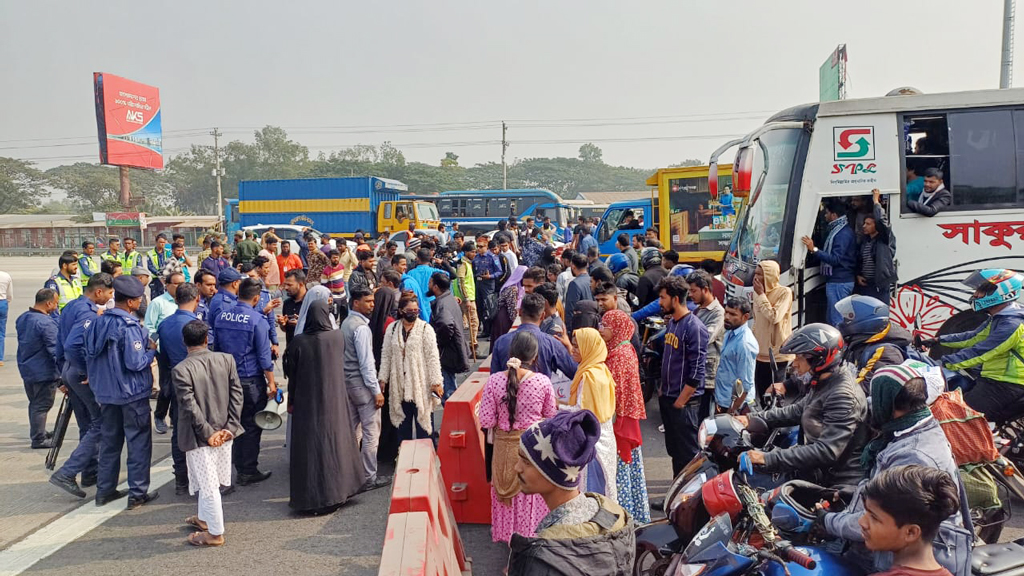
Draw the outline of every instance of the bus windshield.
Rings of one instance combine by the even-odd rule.
[[[733,245],[730,251],[743,261],[752,264],[762,260],[778,258],[782,241],[785,212],[796,153],[802,134],[800,129],[793,128],[768,131],[759,138],[760,145],[756,142],[752,144],[753,152],[752,178],[756,186],[765,168],[765,156],[767,155],[767,171],[759,190],[751,191],[752,202],[746,209],[743,222],[733,240]]]
[[[436,206],[432,203],[424,202],[417,202],[416,204],[417,216],[419,220],[436,221],[440,220]]]

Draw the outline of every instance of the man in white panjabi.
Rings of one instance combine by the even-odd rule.
[[[187,518],[185,523],[200,530],[189,535],[188,543],[198,546],[219,546],[224,544],[224,522],[220,488],[231,484],[232,449],[233,439],[244,432],[240,422],[243,399],[243,392],[232,355],[210,351],[207,346],[208,327],[203,321],[193,320],[182,329],[185,344],[188,348],[188,356],[173,369],[172,380],[179,403],[178,426],[178,443],[186,457],[190,494],[199,493],[198,515]]]

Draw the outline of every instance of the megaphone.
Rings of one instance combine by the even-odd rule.
[[[263,430],[274,430],[280,427],[283,423],[283,414],[287,412],[287,407],[284,396],[283,390],[279,388],[275,397],[271,398],[263,410],[255,414],[254,419],[256,425]]]

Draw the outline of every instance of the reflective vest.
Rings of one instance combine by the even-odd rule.
[[[79,260],[79,266],[83,269],[82,272],[87,277],[100,272],[100,264],[93,256],[83,255]]]
[[[121,262],[122,260],[121,255],[112,254],[109,250],[101,255],[101,259],[105,261],[112,261]]]
[[[59,274],[53,278],[57,287],[59,297],[58,310],[62,310],[70,302],[80,297],[83,293],[83,289],[80,280],[73,278],[70,282],[65,278]]]
[[[126,275],[130,275],[132,270],[140,265],[142,254],[137,251],[133,251],[130,253],[122,253],[117,260],[122,263],[122,273]]]

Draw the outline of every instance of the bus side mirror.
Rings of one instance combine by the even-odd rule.
[[[743,198],[749,197],[751,191],[752,175],[753,151],[752,147],[742,148],[737,152],[736,160],[733,165],[732,179],[733,181],[733,196]]]

